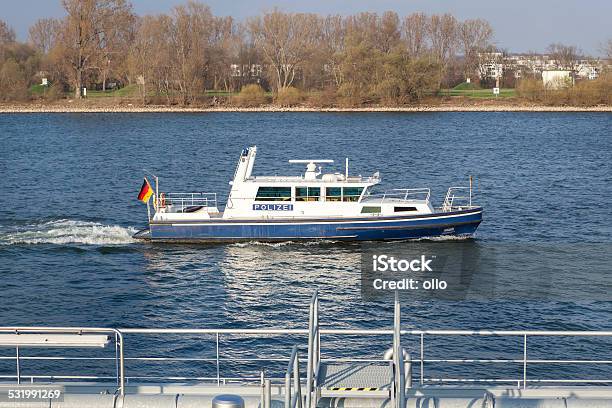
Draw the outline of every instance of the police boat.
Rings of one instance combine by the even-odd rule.
[[[373,188],[382,181],[379,172],[367,177],[349,175],[347,158],[344,174],[338,172],[323,174],[321,165],[333,163],[333,160],[289,160],[289,163],[307,165],[304,174],[299,176],[253,176],[252,172],[258,148],[254,146],[243,150],[240,156],[224,211],[218,210],[216,193],[164,193],[158,191],[159,182],[155,176],[155,188],[149,185],[151,201],[147,195],[148,227],[136,233],[133,238],[161,242],[215,242],[332,240],[336,241],[401,240],[446,236],[472,237],[482,220],[483,208],[472,204],[471,177],[469,187],[450,187],[441,206],[435,207],[430,202],[430,188],[396,189],[382,193],[374,193]]]

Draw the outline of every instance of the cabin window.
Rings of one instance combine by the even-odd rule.
[[[379,206],[365,206],[361,208],[361,213],[364,214],[381,213],[381,207]]]
[[[394,207],[394,212],[404,212],[413,211],[417,211],[417,208],[412,206],[403,206],[399,207]]]
[[[343,201],[350,202],[357,202],[359,199],[363,190],[363,187],[344,187],[343,190]]]
[[[342,188],[340,187],[327,187],[326,190],[326,201],[341,201],[342,197]]]
[[[258,201],[291,201],[291,187],[259,187],[255,200]]]
[[[296,187],[296,201],[319,201],[320,195],[320,187]]]

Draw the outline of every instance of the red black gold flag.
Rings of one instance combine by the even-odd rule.
[[[142,201],[143,203],[147,203],[150,198],[153,194],[153,190],[151,186],[146,177],[145,176],[143,184],[141,188],[138,196],[138,200]]]

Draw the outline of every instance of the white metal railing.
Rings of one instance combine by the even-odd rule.
[[[300,377],[300,369],[299,362],[298,347],[294,346],[290,357],[285,377],[285,408],[302,408],[301,382]],[[292,379],[293,381],[293,392],[292,389]]]
[[[394,329],[355,329],[321,328],[319,324],[318,297],[315,293],[311,302],[308,329],[166,329],[136,328],[123,329],[91,328],[1,327],[0,332],[9,333],[109,333],[115,336],[115,357],[77,356],[26,356],[20,348],[13,356],[2,356],[1,361],[15,361],[15,373],[0,373],[0,379],[19,382],[26,379],[31,382],[46,381],[84,380],[96,382],[116,381],[118,393],[122,393],[126,384],[135,381],[212,381],[219,385],[235,382],[257,382],[257,376],[222,376],[221,369],[231,365],[233,370],[242,365],[268,367],[272,364],[288,363],[292,369],[294,391],[299,390],[296,384],[300,383],[297,352],[288,358],[281,356],[271,358],[259,355],[255,357],[234,357],[229,353],[222,359],[220,343],[221,337],[238,338],[253,336],[259,338],[292,336],[308,341],[308,363],[306,385],[306,407],[313,407],[319,397],[318,371],[321,363],[346,362],[386,362],[382,357],[372,358],[368,356],[321,358],[320,342],[322,336],[331,336],[338,342],[353,337],[358,337],[369,345],[377,337],[382,351],[391,340],[398,339],[394,345],[400,345],[398,336],[402,336],[402,344],[409,344],[408,340],[418,341],[419,357],[411,360],[401,357],[404,362],[418,368],[417,379],[420,385],[437,384],[503,384],[526,388],[531,384],[539,385],[546,384],[612,384],[612,359],[608,357],[601,359],[590,358],[583,353],[577,358],[529,358],[529,339],[550,337],[602,339],[612,340],[612,331],[458,330],[400,330],[399,309],[394,317]],[[521,340],[515,351],[522,354],[522,358],[426,358],[428,340],[441,337],[453,340],[460,337],[509,337]],[[211,356],[186,357],[133,355],[124,357],[124,338],[135,336],[165,336],[165,342],[171,336],[201,336],[203,340],[213,341],[209,348],[215,353]],[[47,361],[66,361],[115,362],[113,375],[51,375],[40,372],[24,372],[20,365],[26,361]],[[496,368],[489,372],[496,372],[498,367],[515,367],[517,377],[504,375],[497,378],[491,375],[463,377],[427,375],[427,365],[443,365],[429,371],[437,372],[460,365],[477,363]],[[559,378],[552,378],[529,376],[529,367],[550,365],[561,366],[575,365],[585,369]],[[176,375],[169,363],[206,363],[211,367],[207,372],[217,371],[215,376],[192,376]],[[154,363],[164,363],[164,375],[126,374],[133,363]],[[579,373],[591,371],[595,368],[602,369],[603,377],[589,378]],[[275,383],[282,384],[286,382],[286,377],[269,377]],[[395,356],[404,355],[395,346]],[[401,362],[395,360],[394,365],[400,370]],[[507,347],[500,345],[500,351],[508,351]],[[609,355],[610,346],[602,348]],[[396,386],[400,391],[403,387],[399,382]],[[411,375],[404,386],[409,386]]]
[[[319,379],[318,375],[321,361],[320,348],[319,304],[318,291],[315,291],[311,300],[309,308],[308,346],[307,380],[306,397],[306,407],[317,407],[319,395],[319,389],[318,385]]]
[[[335,184],[339,183],[343,184],[360,183],[376,183],[380,182],[380,178],[372,176],[350,176],[347,178],[340,174],[341,178],[337,179],[333,178],[328,179],[318,178],[316,180],[317,183],[326,183]],[[308,180],[303,176],[250,176],[252,180],[260,182],[284,182],[307,181],[311,181],[313,180]]]
[[[450,187],[447,192],[442,207],[442,212],[449,212],[454,210],[458,210],[467,209],[473,208],[472,203],[472,191],[470,187]]]
[[[393,392],[392,396],[393,396],[396,408],[405,408],[405,394],[406,388],[404,368],[405,363],[403,349],[401,345],[401,308],[400,306],[398,292],[396,292],[394,302],[394,319],[393,342]]]
[[[419,366],[419,381],[422,386],[428,383],[498,383],[513,384],[525,388],[531,383],[536,384],[548,383],[581,384],[593,383],[602,384],[612,384],[612,378],[571,378],[553,379],[528,377],[528,367],[538,365],[557,365],[570,364],[594,366],[612,366],[612,359],[528,359],[528,339],[532,337],[565,337],[582,338],[603,337],[612,339],[612,331],[507,331],[485,330],[472,331],[468,330],[400,330],[401,336],[416,336],[420,339],[419,354],[420,358],[410,360]],[[14,360],[16,364],[28,360],[62,360],[117,361],[117,376],[81,376],[28,374],[19,372],[14,375],[0,375],[0,378],[17,380],[28,379],[32,382],[38,379],[60,380],[65,379],[86,379],[93,380],[116,379],[119,384],[122,378],[121,372],[125,370],[124,364],[134,362],[207,362],[216,368],[217,376],[150,376],[124,375],[125,382],[136,380],[210,380],[222,384],[228,381],[249,380],[250,377],[220,377],[221,363],[264,364],[274,362],[287,362],[288,358],[271,358],[267,357],[247,358],[221,358],[217,350],[215,357],[206,358],[154,357],[124,357],[122,364],[119,358],[101,357],[26,356],[3,356],[2,360]],[[515,337],[523,340],[520,351],[523,355],[523,359],[475,359],[425,358],[426,339],[433,336],[456,337],[476,336],[505,337]],[[450,365],[478,363],[496,365],[521,366],[521,377],[513,378],[471,378],[427,377],[425,367],[429,363],[445,363]],[[121,329],[107,329],[116,333],[121,338],[131,334],[196,334],[214,336],[216,340],[215,349],[219,350],[218,335],[231,336],[253,336],[262,337],[295,335],[302,336],[310,334],[308,329]],[[370,336],[384,336],[392,340],[395,330],[325,329],[319,329],[319,335],[342,336],[358,336],[366,338]],[[317,358],[312,362],[313,367],[323,362],[386,362],[381,358]],[[97,330],[89,328],[38,328],[38,332],[52,332],[73,333],[77,331],[88,332]],[[0,331],[36,332],[36,328],[0,328]],[[117,340],[117,347],[121,348],[121,340]]]
[[[430,199],[430,188],[414,188],[412,189],[394,189],[380,193],[370,194],[365,197],[363,201],[367,200],[376,201],[383,203],[386,201],[400,202],[423,201],[428,203]]]
[[[124,339],[123,334],[119,330],[111,328],[83,328],[61,327],[0,327],[0,333],[27,334],[37,334],[41,335],[50,334],[74,334],[78,335],[89,334],[110,334],[114,335],[115,345],[115,359],[114,357],[116,371],[117,391],[123,396],[125,392],[125,376]],[[21,362],[25,359],[20,355],[21,347],[15,347],[16,352],[14,357],[16,370],[15,376],[10,376],[16,379],[17,384],[21,383],[22,376],[21,367]],[[31,382],[34,382],[34,376],[26,376],[26,378],[31,378]],[[79,344],[68,348],[80,348]],[[88,379],[96,380],[96,376],[91,376]]]
[[[217,208],[217,193],[193,192],[189,193],[160,193],[158,200],[158,209],[162,209],[167,212],[183,212],[188,209],[200,207],[211,208]]]

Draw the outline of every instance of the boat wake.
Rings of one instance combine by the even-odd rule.
[[[63,219],[39,223],[26,225],[2,233],[0,237],[0,245],[20,245],[27,244],[31,245],[40,244],[71,245],[116,245],[129,244],[136,241],[131,236],[136,232],[136,228],[127,228],[115,225],[106,225],[95,222]]]
[[[475,234],[466,234],[464,235],[449,235],[435,236],[423,237],[412,240],[415,241],[438,241],[442,242],[447,241],[462,241],[471,240],[475,238]]]
[[[230,246],[239,247],[239,248],[255,246],[259,246],[275,248],[280,248],[290,246],[318,246],[332,244],[339,242],[339,241],[323,239],[318,240],[296,241],[287,240],[289,241],[273,242],[257,241],[243,242],[239,242],[230,244]]]

